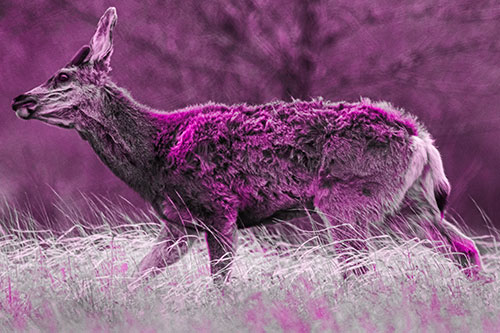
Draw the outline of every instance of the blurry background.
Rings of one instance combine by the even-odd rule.
[[[140,208],[144,203],[104,167],[90,148],[75,132],[51,127],[40,122],[18,120],[10,106],[12,98],[40,84],[68,62],[80,46],[89,42],[99,18],[109,6],[117,6],[118,20],[114,33],[113,77],[116,83],[129,89],[137,100],[153,107],[168,110],[209,101],[228,103],[264,103],[274,99],[309,98],[319,96],[332,100],[356,101],[361,96],[386,100],[415,114],[426,124],[443,156],[446,170],[452,184],[451,207],[470,225],[479,230],[485,227],[478,205],[499,227],[500,169],[500,88],[500,5],[497,1],[441,0],[404,1],[398,0],[328,0],[154,1],[81,1],[47,0],[25,1],[1,0],[0,6],[0,195],[23,209],[29,207],[41,221],[57,221],[61,214],[54,204],[61,200],[72,205],[84,204],[80,192],[100,194],[112,199],[122,195]]]

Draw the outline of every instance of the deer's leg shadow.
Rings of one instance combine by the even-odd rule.
[[[337,256],[338,260],[346,266],[342,276],[346,279],[350,272],[360,276],[368,271],[367,267],[363,265],[351,265],[354,256],[358,257],[368,252],[368,248],[366,244],[366,231],[360,227],[368,225],[362,221],[366,217],[367,213],[350,206],[343,205],[332,205],[332,201],[330,197],[324,201],[318,201],[319,208],[314,206],[312,202],[308,202],[304,205],[275,212],[272,216],[261,220],[253,225],[265,225],[262,230],[257,229],[253,232],[266,253],[268,247],[273,249],[278,256],[286,257],[290,255],[290,247],[305,246],[319,247],[320,251],[328,255]],[[371,218],[375,219],[380,217],[376,214]],[[289,244],[282,247],[279,243]],[[339,220],[339,216],[344,218]]]
[[[253,234],[264,252],[271,250],[275,254],[281,257],[287,257],[291,254],[290,249],[296,248],[305,244],[309,246],[324,246],[331,242],[325,230],[327,226],[326,227],[314,210],[314,206],[310,205],[298,206],[274,212],[271,216],[262,219],[252,225],[260,226],[253,229]],[[242,224],[246,223],[243,220]]]

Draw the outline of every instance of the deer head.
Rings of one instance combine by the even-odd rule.
[[[80,128],[85,119],[91,118],[99,121],[103,116],[101,110],[93,104],[100,90],[106,82],[108,77],[110,58],[113,50],[112,39],[112,32],[117,19],[116,9],[110,6],[100,19],[97,29],[89,44],[85,45],[78,51],[70,62],[56,73],[43,84],[13,99],[12,108],[20,119],[37,119],[53,125],[65,128]]]

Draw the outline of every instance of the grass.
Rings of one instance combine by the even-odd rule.
[[[426,242],[417,240],[395,240],[384,236],[371,239],[369,256],[353,253],[353,260],[348,264],[339,264],[323,245],[263,248],[252,232],[240,232],[239,244],[230,282],[221,290],[214,287],[209,272],[207,248],[201,238],[184,258],[153,279],[143,282],[133,291],[128,287],[139,260],[148,252],[159,229],[158,224],[150,223],[150,212],[132,211],[107,204],[98,208],[93,200],[88,200],[93,217],[101,220],[101,227],[92,227],[83,223],[84,217],[78,210],[61,207],[65,217],[76,224],[66,231],[42,231],[28,214],[23,214],[10,206],[4,205],[0,243],[0,331],[16,331],[181,332],[255,332],[282,331],[291,332],[358,331],[409,332],[413,331],[494,332],[500,328],[500,285],[498,281],[487,283],[470,280],[448,259],[426,246]],[[483,253],[484,267],[495,276],[500,269],[500,251],[494,236],[475,238]],[[362,264],[371,268],[365,275],[343,278],[341,273]],[[260,232],[260,237],[272,238],[265,230]],[[273,244],[272,239],[267,239],[266,243]]]

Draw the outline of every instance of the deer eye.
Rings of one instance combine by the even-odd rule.
[[[69,81],[70,77],[68,74],[64,73],[59,73],[57,77],[57,81],[61,82],[65,82]]]

